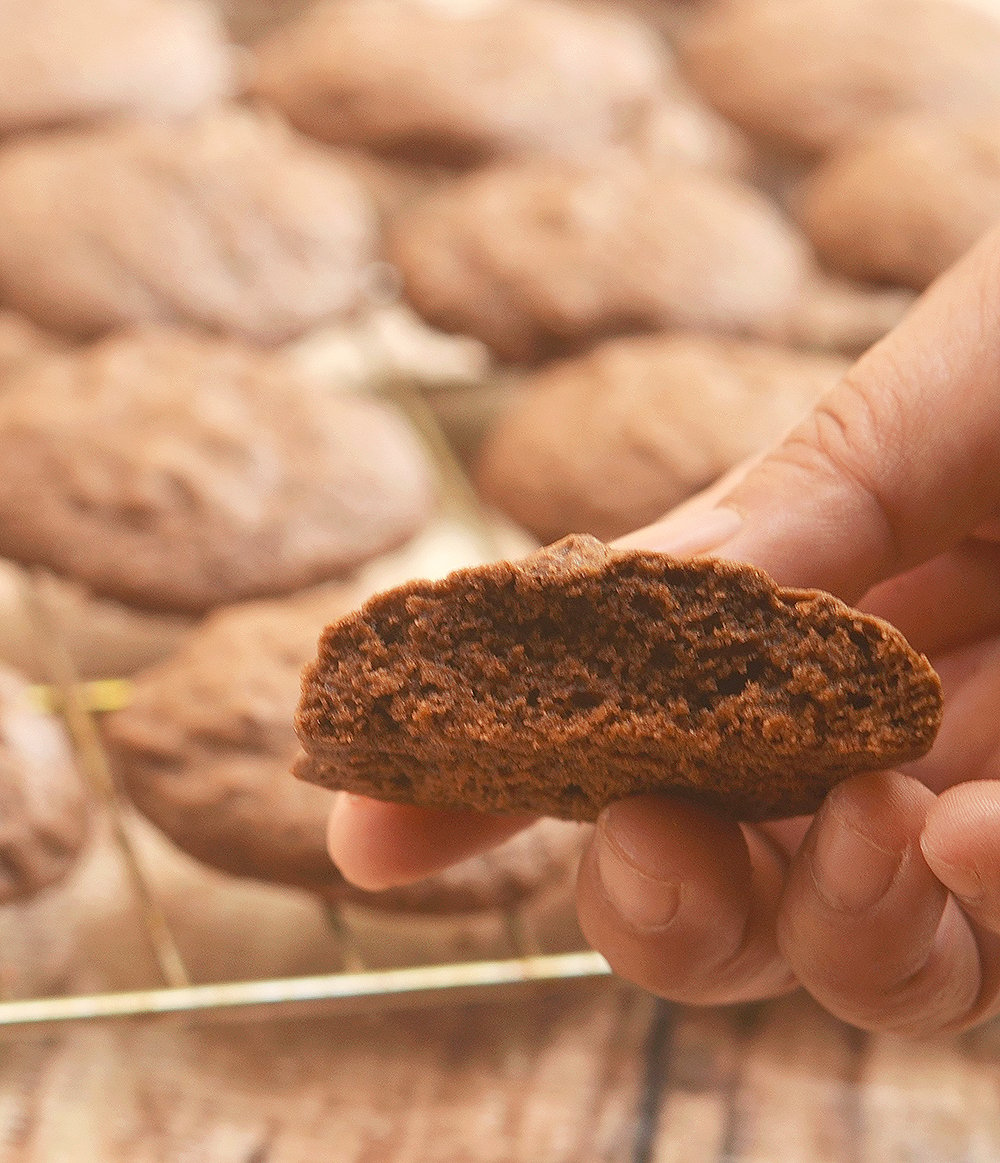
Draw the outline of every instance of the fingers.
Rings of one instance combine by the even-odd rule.
[[[327,845],[332,859],[346,878],[362,889],[376,891],[414,882],[500,843],[535,821],[535,817],[524,815],[491,816],[470,811],[427,809],[400,804],[382,802],[342,792],[337,794],[328,822]]]
[[[965,913],[977,923],[993,933],[1000,935],[1000,780],[984,780],[955,786],[942,794],[930,808],[920,840],[923,855],[934,874],[958,899]]]
[[[1000,716],[996,713],[1000,703],[1000,638],[995,638],[953,651],[934,660],[943,685],[945,710],[940,730],[931,751],[919,760],[906,766],[906,771],[938,793],[955,784],[979,780],[1000,779]]]
[[[970,922],[928,866],[921,852],[921,832],[935,796],[916,780],[895,772],[857,777],[838,786],[826,800],[791,866],[778,918],[778,944],[803,985],[832,1013],[862,1028],[925,1035],[965,1024],[979,1015],[985,979],[980,947]]]
[[[707,552],[760,565],[785,584],[822,587],[852,601],[882,580],[948,550],[977,529],[1000,518],[1000,393],[996,386],[996,354],[1000,349],[1000,231],[994,231],[924,295],[902,323],[864,356],[843,381],[785,441],[735,485],[718,508],[704,512],[695,507],[642,532],[644,547],[674,551],[679,539],[686,553]]]
[[[758,832],[724,820],[693,804],[664,797],[644,796],[614,804],[603,813],[581,868],[578,887],[578,913],[587,940],[604,955],[618,974],[663,997],[679,1001],[714,1004],[771,996],[794,988],[794,980],[776,948],[774,922],[786,862],[778,848]]]
[[[1000,587],[1000,543],[973,537],[954,549],[875,587],[859,603],[859,608],[882,617],[898,628],[912,645],[926,654],[938,654],[1000,632],[1000,603],[996,600]]]

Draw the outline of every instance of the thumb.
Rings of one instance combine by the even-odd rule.
[[[874,584],[949,549],[985,523],[1000,518],[1000,228],[990,234],[926,292],[899,326],[865,355],[811,414],[780,444],[719,497],[719,490],[629,537],[618,544],[679,553],[707,553],[757,564],[785,585],[823,588],[853,602]]]

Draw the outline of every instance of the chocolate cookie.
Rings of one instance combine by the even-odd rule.
[[[611,539],[647,524],[748,457],[782,437],[824,391],[834,386],[849,366],[847,360],[789,350],[768,344],[685,334],[674,334],[611,340],[583,356],[541,369],[527,380],[526,388],[487,436],[477,464],[477,481],[485,497],[545,542],[577,531]]]
[[[134,678],[129,706],[104,719],[105,735],[127,793],[139,809],[180,847],[204,862],[229,873],[321,891],[328,899],[356,901],[375,908],[427,912],[463,912],[511,904],[569,875],[581,842],[573,829],[532,829],[483,857],[471,859],[426,882],[381,893],[364,893],[345,882],[326,852],[325,834],[332,798],[328,791],[293,780],[288,773],[299,747],[292,720],[300,689],[300,671],[314,652],[316,639],[326,622],[350,610],[354,594],[345,587],[327,586],[280,601],[248,603],[209,615],[170,659]]]
[[[282,342],[353,307],[362,294],[367,269],[376,254],[376,212],[356,177],[344,166],[276,121],[233,108],[214,111],[182,124],[129,123],[14,141],[0,150],[0,290],[5,301],[45,326],[84,337],[140,323],[186,323],[264,343]]]
[[[667,65],[665,53],[649,29],[620,9],[576,5],[558,0],[494,0],[466,5],[430,0],[327,0],[257,47],[253,91],[281,109],[299,129],[329,142],[359,146],[420,160],[461,164],[540,150],[565,152],[623,137],[659,96]]]
[[[233,84],[233,65],[218,18],[211,5],[198,0],[37,0],[27,3],[10,0],[0,6],[0,134],[61,125],[76,121],[126,115],[156,117],[188,115],[222,97]]]
[[[62,878],[70,870],[84,845],[88,831],[88,801],[64,731],[57,719],[39,710],[32,701],[28,685],[15,671],[0,665],[0,904],[30,896]]]
[[[281,601],[249,603],[221,610],[205,619],[170,658],[133,678],[129,705],[103,720],[104,732],[123,786],[136,806],[180,847],[202,861],[233,874],[309,887],[343,883],[325,849],[325,824],[332,803],[329,793],[286,777],[297,748],[292,719],[300,684],[299,675],[325,622],[349,612],[353,598],[346,587],[326,587]]]
[[[829,266],[860,278],[896,282],[922,290],[970,248],[1000,217],[1000,114],[987,118],[925,118],[888,123],[835,151],[809,175],[802,192],[797,218]]]
[[[221,340],[169,330],[152,330],[112,339],[34,364],[0,402],[0,556],[43,565],[89,585],[98,593],[148,609],[198,612],[226,602],[287,592],[342,574],[405,540],[422,525],[431,507],[430,471],[417,438],[397,413],[376,401],[332,393],[279,357]]]
[[[761,338],[769,339],[793,348],[838,353],[856,358],[883,337],[899,323],[918,297],[910,288],[861,282],[817,268],[802,286],[800,295],[785,316],[772,328],[761,328]]]
[[[614,155],[586,166],[543,160],[495,167],[469,176],[432,195],[396,221],[389,248],[403,275],[406,294],[417,310],[434,325],[480,338],[504,359],[530,362],[583,347],[609,335],[674,327],[748,333],[773,325],[790,310],[809,267],[809,247],[764,195],[740,183],[671,164]]]
[[[296,724],[305,753],[294,770],[304,780],[391,800],[496,811],[527,810],[566,818],[593,819],[607,802],[641,792],[675,793],[697,799],[739,819],[788,817],[815,810],[830,787],[849,775],[913,760],[931,747],[941,716],[941,688],[935,672],[892,627],[821,592],[783,589],[754,567],[710,560],[679,561],[657,553],[612,550],[590,537],[571,537],[518,563],[501,563],[457,572],[442,582],[414,582],[379,596],[326,631],[305,676]]]
[[[1000,23],[991,15],[950,0],[733,0],[726,4],[710,5],[681,41],[681,63],[696,88],[721,111],[750,132],[780,146],[808,152],[823,151],[881,119],[900,114],[989,111],[1000,109]]]
[[[149,611],[94,595],[86,586],[52,574],[46,578],[44,598],[46,612],[80,679],[121,679],[168,656],[193,625],[193,616]],[[28,568],[0,558],[0,659],[34,681],[46,683],[50,678],[48,663],[39,650],[37,618],[24,602],[25,589],[32,584]]]

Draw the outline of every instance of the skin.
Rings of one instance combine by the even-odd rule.
[[[601,815],[579,874],[578,907],[584,933],[618,973],[666,999],[711,1004],[761,999],[803,987],[833,1014],[859,1027],[920,1037],[973,1026],[1000,1012],[1000,454],[1000,230],[995,230],[929,289],[895,331],[869,351],[782,445],[621,544],[687,555],[708,554],[759,565],[785,585],[821,588],[895,623],[936,664],[945,688],[945,721],[931,754],[904,769],[856,777],[836,787],[814,817],[768,825],[736,824],[667,797],[640,797],[613,805]],[[430,812],[341,795],[330,818],[329,850],[346,876],[367,889],[413,880],[507,836],[525,821],[455,812]]]

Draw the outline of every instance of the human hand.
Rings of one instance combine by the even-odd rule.
[[[903,771],[860,776],[836,787],[813,819],[752,826],[724,820],[702,808],[666,797],[642,797],[613,805],[602,814],[581,869],[577,901],[585,934],[620,974],[663,996],[687,1002],[718,1003],[768,997],[802,985],[833,1013],[861,1027],[922,1034],[974,1024],[1000,1011],[1000,475],[1000,229],[929,290],[900,327],[868,353],[802,425],[736,483],[729,481],[622,543],[684,555],[706,553],[758,564],[784,585],[822,588],[890,620],[933,660],[945,684],[945,720],[932,753]],[[457,812],[428,812],[341,796],[330,821],[330,851],[347,876],[373,889],[423,875],[505,837],[525,822]]]

